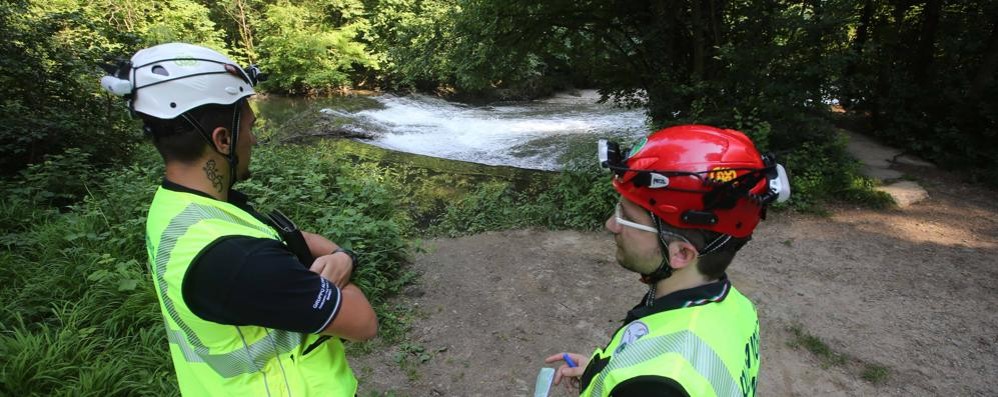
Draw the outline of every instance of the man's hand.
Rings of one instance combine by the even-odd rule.
[[[317,258],[312,264],[309,270],[329,280],[342,289],[347,285],[352,274],[353,266],[351,257],[342,251],[337,253],[324,255]]]
[[[562,356],[567,355],[577,366],[571,367],[566,363],[562,364],[556,371],[553,383],[559,385],[563,377],[567,377],[571,380],[565,383],[566,389],[573,389],[578,393],[579,381],[584,372],[589,362],[589,358],[575,353],[559,353],[545,358],[545,363],[552,363],[564,360]]]

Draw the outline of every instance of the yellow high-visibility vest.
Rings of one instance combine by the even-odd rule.
[[[338,338],[333,338],[302,357],[301,352],[320,336],[254,326],[237,326],[221,324],[201,319],[188,308],[182,296],[182,282],[192,261],[209,244],[223,236],[245,236],[281,240],[274,229],[232,204],[189,193],[173,191],[159,187],[148,213],[146,242],[150,269],[164,319],[171,354],[181,392],[184,396],[355,396],[357,381],[346,360],[342,344]]]
[[[618,330],[605,349],[596,349],[588,365],[606,364],[603,368],[587,379],[580,397],[607,397],[616,386],[625,381],[642,376],[657,376],[669,378],[682,386],[691,397],[754,397],[759,369],[759,325],[754,305],[732,286],[724,300],[701,305],[665,311],[634,320]]]

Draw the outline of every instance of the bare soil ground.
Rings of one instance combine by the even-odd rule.
[[[758,229],[752,242],[739,254],[729,273],[734,284],[756,304],[762,326],[762,364],[758,396],[994,396],[998,391],[998,291],[998,193],[956,182],[942,172],[918,169],[917,176],[932,198],[902,210],[873,210],[845,207],[833,208],[829,216],[774,213]],[[519,230],[426,241],[427,252],[414,259],[414,269],[422,274],[421,281],[399,300],[417,313],[407,343],[385,347],[365,356],[351,358],[351,365],[361,379],[361,396],[531,396],[535,377],[545,356],[564,350],[587,354],[606,343],[626,313],[646,291],[634,275],[615,265],[613,241],[608,234],[564,231]],[[814,336],[830,349],[826,359],[804,347],[795,329]],[[872,365],[887,368],[882,373],[863,376]],[[551,395],[572,395],[560,388]]]

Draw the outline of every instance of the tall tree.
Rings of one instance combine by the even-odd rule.
[[[916,81],[924,81],[932,64],[935,52],[935,45],[941,11],[943,4],[943,0],[928,0],[925,5],[922,17],[920,33],[918,39],[918,46],[914,54],[913,61],[913,76]]]

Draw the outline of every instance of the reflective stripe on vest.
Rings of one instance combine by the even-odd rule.
[[[167,292],[168,286],[165,275],[172,252],[179,238],[185,234],[191,226],[203,220],[215,219],[256,229],[268,234],[273,234],[271,230],[262,230],[258,227],[211,206],[189,203],[181,213],[172,218],[162,235],[157,250],[154,273],[156,278],[162,303],[173,322],[179,326],[180,330],[171,329],[167,321],[167,334],[169,342],[177,344],[187,362],[204,362],[223,378],[229,378],[243,374],[259,372],[268,361],[291,351],[302,343],[303,335],[299,333],[280,330],[266,330],[268,336],[249,345],[243,337],[243,348],[220,354],[211,354],[207,346],[203,344],[198,336],[181,318]],[[243,332],[236,326],[241,337]]]
[[[706,378],[713,388],[717,396],[742,396],[742,392],[737,382],[731,375],[723,361],[705,341],[689,330],[685,330],[657,337],[642,338],[629,345],[622,351],[614,355],[612,359],[593,382],[591,395],[601,397],[606,376],[614,370],[632,366],[656,359],[667,353],[677,353],[687,360],[700,374]]]

